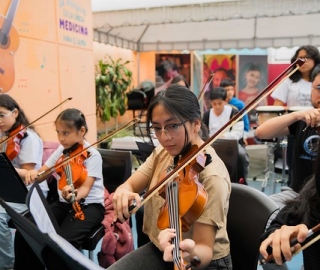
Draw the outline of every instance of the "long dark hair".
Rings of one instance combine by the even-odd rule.
[[[308,56],[309,57],[314,60],[314,67],[319,64],[320,64],[320,55],[319,50],[315,47],[311,45],[306,45],[298,48],[294,55],[291,59],[291,64],[296,60],[298,55],[301,50],[305,50]],[[297,70],[297,71],[293,73],[290,77],[290,78],[292,81],[293,82],[297,82],[302,78],[302,74],[300,70]],[[314,68],[313,68],[310,73],[309,81],[311,81],[311,74]]]
[[[320,222],[320,148],[318,145],[318,151],[316,161],[314,164],[314,174],[310,177],[306,179],[303,187],[300,192],[299,196],[295,199],[288,202],[289,207],[288,210],[291,216],[295,219],[297,223],[303,223],[310,227],[314,226]]]
[[[152,113],[155,107],[160,104],[167,110],[170,115],[176,116],[182,123],[186,120],[192,123],[196,120],[202,121],[200,108],[198,100],[194,93],[187,88],[177,84],[175,84],[170,86],[165,90],[158,92],[156,96],[154,96],[149,105],[147,112],[147,122],[149,127],[152,122]],[[201,121],[201,129],[199,133],[200,137],[204,140],[208,139],[208,130],[205,125]],[[185,130],[185,148],[187,145],[189,140],[187,132]]]
[[[16,108],[18,112],[18,116],[15,123],[8,132],[15,129],[16,127],[20,125],[27,126],[29,125],[29,122],[24,112],[20,107],[18,103],[10,96],[6,94],[0,94],[0,106],[9,110],[12,111]],[[28,127],[31,128],[33,127]]]

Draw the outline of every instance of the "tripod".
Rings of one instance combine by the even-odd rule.
[[[287,160],[286,162],[287,146],[287,137],[283,137],[282,139],[278,138],[275,142],[275,140],[267,142],[268,150],[268,165],[266,169],[265,176],[264,181],[263,179],[261,191],[264,192],[267,185],[270,180],[271,183],[271,188],[272,194],[276,193],[276,185],[278,181],[282,184],[280,185],[285,185],[287,181],[286,176],[286,166]],[[275,173],[275,150],[276,150],[279,145],[281,148],[282,158],[281,179],[276,180]]]

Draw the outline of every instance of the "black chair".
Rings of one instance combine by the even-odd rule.
[[[229,173],[231,182],[235,183],[239,183],[238,166],[237,168],[238,162],[239,151],[238,148],[238,141],[236,140],[222,139],[218,139],[214,142],[213,142],[212,146],[215,150],[217,154],[221,159],[224,163]]]
[[[107,190],[110,193],[114,192],[116,188],[131,176],[132,166],[132,155],[131,151],[124,151],[105,149],[98,148],[103,160],[103,171],[104,185]],[[87,236],[82,245],[82,249],[88,250],[90,260],[93,260],[93,253],[98,243],[103,237],[105,233],[104,225],[99,225]]]
[[[248,186],[235,183],[232,183],[232,187],[229,205],[229,210],[227,218],[227,230],[230,242],[233,267],[234,270],[256,270],[258,262],[259,255],[260,237],[264,231],[268,220],[272,213],[278,209],[278,205],[262,192]]]
[[[132,170],[132,151],[125,151],[105,149],[98,148],[103,160],[103,171],[104,185],[110,194],[115,191],[117,187],[123,183],[131,176]]]
[[[32,249],[46,268],[46,269],[51,270],[61,269],[70,270],[101,270],[102,268],[87,258],[64,239],[55,233],[44,234],[30,220],[22,216],[16,212],[0,198],[0,203],[6,210],[6,211],[13,221],[15,226],[26,240]]]

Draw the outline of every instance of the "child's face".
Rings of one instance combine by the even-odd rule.
[[[252,70],[248,70],[250,71],[247,71],[246,75],[247,87],[256,87],[258,84],[260,80],[261,76],[260,71]]]
[[[220,99],[215,99],[217,100],[211,100],[211,105],[215,114],[216,115],[218,116],[223,112],[224,108],[224,107],[226,103],[224,100]]]
[[[10,130],[16,122],[16,118],[18,117],[18,111],[19,110],[15,109],[11,111],[4,107],[0,107],[0,132],[6,132]]]
[[[224,87],[224,88],[227,94],[227,99],[228,101],[232,99],[234,95],[234,86],[228,86]]]
[[[227,74],[222,70],[218,70],[220,71],[217,71],[214,73],[213,80],[212,82],[214,87],[219,87],[221,83],[222,80],[226,78],[227,78]]]
[[[59,142],[66,149],[67,149],[71,148],[74,144],[79,143],[83,143],[83,141],[85,133],[85,129],[83,126],[79,131],[75,128],[70,128],[70,126],[64,121],[60,121],[62,120],[56,122],[55,127],[56,125],[56,130]]]

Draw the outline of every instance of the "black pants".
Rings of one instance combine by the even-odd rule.
[[[123,257],[106,269],[111,270],[140,270],[144,269],[161,270],[172,270],[174,267],[172,262],[165,262],[163,259],[163,254],[151,241],[143,246],[129,253]],[[225,257],[211,262],[206,268],[202,268],[202,270],[232,270],[232,265],[231,256],[229,255]]]
[[[78,220],[74,218],[74,212],[70,203],[63,203],[58,201],[49,206],[50,207],[61,229],[61,235],[77,249],[81,249],[81,244],[86,236],[90,233],[93,228],[101,224],[104,216],[104,207],[100,204],[92,204],[84,205],[82,209],[85,216],[85,220]],[[20,233],[18,230],[15,236],[14,246],[15,254],[15,260],[14,269],[18,270],[23,269],[43,270],[44,267],[38,257],[41,254],[35,254],[31,248]],[[50,256],[48,253],[46,256]],[[59,269],[58,265],[56,269]]]

